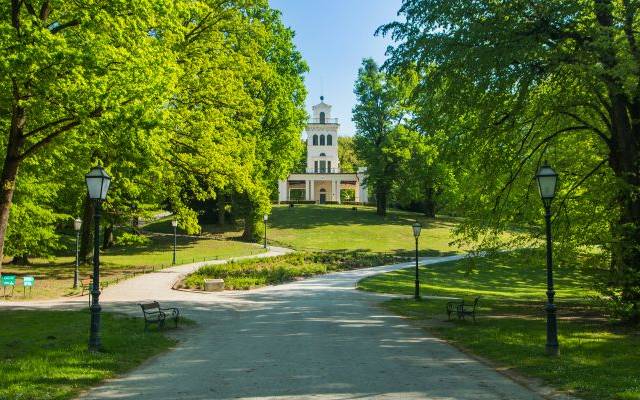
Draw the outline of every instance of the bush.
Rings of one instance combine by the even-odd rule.
[[[143,235],[139,235],[125,232],[117,236],[115,240],[116,245],[125,247],[130,246],[143,246],[148,244],[152,241],[149,238]]]

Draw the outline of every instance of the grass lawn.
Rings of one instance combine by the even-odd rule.
[[[353,211],[351,206],[329,205],[297,205],[293,208],[283,205],[273,207],[268,226],[268,237],[272,242],[299,250],[317,251],[330,250],[381,252],[389,252],[401,254],[414,251],[415,246],[411,226],[417,219],[423,226],[419,244],[421,253],[433,255],[458,252],[458,248],[449,245],[451,228],[455,226],[455,221],[447,219],[430,220],[418,213],[390,210],[387,216],[381,217],[375,214],[375,208],[371,207],[358,206],[357,211]]]
[[[164,235],[151,235],[152,241],[145,245],[112,248],[101,254],[101,282],[112,282],[138,274],[170,266],[172,261],[173,237]],[[72,289],[75,257],[71,256],[59,256],[52,259],[45,259],[33,258],[29,266],[18,266],[10,264],[3,265],[2,274],[14,274],[18,276],[33,275],[36,279],[36,284],[32,291],[31,299],[43,299],[77,295],[81,290]],[[227,258],[261,253],[265,251],[258,245],[211,236],[195,237],[179,236],[177,250],[177,263],[182,264],[198,261]],[[20,277],[13,297],[8,297],[7,300],[24,300]],[[92,265],[83,265],[80,269],[80,278],[86,278],[92,271]]]
[[[117,314],[102,313],[102,341],[104,352],[97,354],[90,354],[87,349],[88,331],[90,316],[89,311],[10,311],[0,310],[0,318],[2,325],[0,337],[0,399],[68,399],[76,396],[80,391],[96,384],[105,379],[124,373],[149,358],[168,349],[176,342],[153,330],[144,334],[142,320]]]
[[[640,332],[638,328],[619,326],[608,321],[600,308],[588,301],[587,297],[595,294],[589,283],[598,279],[599,271],[561,265],[556,272],[556,284],[559,324],[560,358],[549,358],[543,354],[546,338],[544,304],[546,299],[544,257],[543,252],[523,251],[510,254],[501,254],[478,260],[473,270],[465,260],[424,267],[421,277],[423,294],[471,298],[477,295],[482,295],[477,323],[466,321],[447,321],[445,310],[446,300],[425,300],[418,302],[407,299],[394,299],[383,304],[386,308],[421,322],[427,329],[465,349],[488,359],[503,367],[512,368],[525,375],[540,378],[553,386],[589,399],[640,399],[640,356],[636,349],[640,346]],[[399,271],[364,279],[359,285],[360,289],[410,295],[413,283],[410,271]]]
[[[183,280],[183,287],[189,288],[204,289],[204,279],[221,278],[225,280],[225,289],[232,290],[246,290],[267,285],[283,283],[297,279],[330,272],[370,267],[407,261],[402,257],[386,254],[364,253],[349,252],[345,253],[332,252],[312,253],[299,252],[266,259],[245,260],[221,265],[212,265],[203,267]]]

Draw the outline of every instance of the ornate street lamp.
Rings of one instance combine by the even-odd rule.
[[[173,265],[177,264],[176,263],[176,257],[177,237],[177,229],[178,223],[177,219],[173,219],[171,222],[172,228],[173,226],[174,236],[173,256]]]
[[[418,257],[419,259],[418,241],[421,231],[421,225],[417,222],[412,225],[413,235],[415,239],[415,289],[414,298],[418,301],[420,298],[420,294],[419,271],[419,262]]]
[[[111,178],[102,167],[96,165],[85,177],[89,198],[95,203],[94,224],[94,243],[93,266],[93,278],[91,294],[92,295],[91,310],[91,320],[89,344],[89,350],[93,352],[100,351],[101,346],[100,335],[100,316],[101,308],[99,304],[100,289],[99,282],[99,263],[100,223],[102,202],[106,199],[107,193],[111,182]]]
[[[552,250],[551,223],[551,204],[555,196],[558,178],[557,174],[545,161],[544,165],[540,168],[536,176],[540,195],[544,205],[545,210],[546,238],[547,243],[546,247],[547,279],[547,295],[548,301],[546,306],[547,318],[547,334],[546,351],[548,355],[558,356],[559,352],[559,347],[557,335],[557,330],[556,307],[554,304],[554,297],[555,295],[553,277]]]
[[[263,215],[264,229],[264,248],[267,249],[267,227],[268,215],[266,214]]]
[[[78,287],[79,279],[79,237],[82,224],[82,220],[77,217],[74,221],[74,228],[76,232],[76,256],[75,261],[74,280],[73,287],[74,289]]]

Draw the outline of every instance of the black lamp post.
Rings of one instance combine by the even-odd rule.
[[[420,294],[419,271],[419,259],[418,240],[420,235],[421,229],[421,225],[417,222],[412,225],[413,233],[415,240],[415,289],[414,298],[418,301],[420,298]]]
[[[74,221],[74,228],[76,232],[76,254],[75,261],[74,280],[73,287],[74,289],[78,287],[79,279],[79,237],[82,224],[82,220],[77,217]]]
[[[175,219],[174,218],[171,222],[172,228],[173,226],[174,236],[173,256],[173,265],[177,264],[176,263],[176,257],[177,237],[177,231],[178,221]]]
[[[263,215],[264,229],[264,248],[267,249],[267,227],[268,215],[266,214]]]
[[[94,352],[100,351],[101,346],[100,333],[100,316],[101,308],[99,304],[100,289],[99,282],[99,265],[100,223],[102,202],[106,199],[107,193],[111,182],[111,178],[102,167],[98,166],[93,168],[85,177],[88,190],[89,198],[95,202],[94,227],[94,243],[93,266],[93,278],[91,294],[92,296],[91,309],[91,319],[89,345],[89,351]]]
[[[551,223],[551,204],[555,196],[558,177],[557,173],[545,161],[544,165],[540,168],[536,176],[539,190],[545,209],[546,235],[546,241],[547,285],[547,295],[548,301],[546,306],[547,318],[547,334],[546,351],[548,355],[557,356],[559,353],[559,347],[557,335],[557,330],[556,307],[554,304],[554,297],[555,295],[553,277],[552,250]]]

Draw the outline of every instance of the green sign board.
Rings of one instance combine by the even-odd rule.
[[[36,279],[32,276],[26,276],[24,277],[23,278],[23,286],[26,287],[30,287],[34,286],[35,280]]]
[[[15,286],[16,282],[16,276],[14,275],[3,275],[2,277],[2,281],[1,281],[3,286]]]

